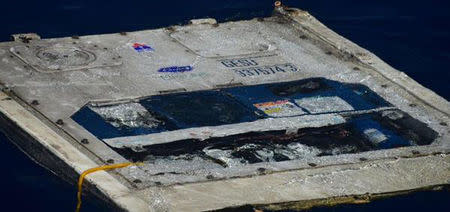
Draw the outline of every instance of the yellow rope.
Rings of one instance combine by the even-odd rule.
[[[78,188],[77,197],[78,201],[76,209],[76,212],[79,212],[81,207],[82,200],[81,199],[82,191],[82,187],[84,180],[85,176],[91,173],[99,171],[106,171],[108,170],[122,168],[127,167],[131,165],[135,165],[139,166],[144,164],[142,163],[134,163],[128,162],[126,163],[114,164],[110,165],[106,165],[89,169],[83,172],[80,176],[78,182]]]

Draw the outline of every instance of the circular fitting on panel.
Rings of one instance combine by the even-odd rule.
[[[60,70],[76,68],[80,66],[85,66],[96,60],[96,58],[94,54],[90,52],[74,47],[60,46],[62,47],[57,47],[45,48],[40,50],[36,53],[37,59],[38,57],[46,68],[53,70]]]
[[[275,7],[280,7],[282,5],[281,1],[276,1],[274,4]]]

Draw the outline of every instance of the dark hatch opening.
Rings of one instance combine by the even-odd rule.
[[[283,131],[252,132],[218,138],[212,138],[202,141],[190,139],[177,141],[169,143],[147,146],[140,152],[136,152],[130,149],[115,149],[123,156],[134,161],[146,161],[150,162],[155,159],[168,157],[173,158],[181,158],[186,161],[194,157],[198,157],[215,162],[225,167],[263,162],[275,162],[330,155],[350,154],[368,151],[429,144],[437,137],[437,133],[422,123],[403,112],[398,110],[378,112],[369,114],[348,116],[345,124],[316,128],[309,128],[299,129],[295,134],[287,134]]]
[[[205,91],[154,96],[139,102],[150,111],[155,111],[171,120],[180,129],[205,126],[214,126],[230,124],[253,121],[259,117],[251,110],[243,106],[237,101],[222,92],[213,90],[211,91]]]
[[[72,116],[73,119],[97,137],[101,139],[143,135],[199,127],[227,125],[254,121],[260,119],[322,114],[367,110],[392,106],[364,85],[348,84],[321,78],[309,78],[304,80],[227,88],[150,96],[135,102],[123,103],[100,106],[87,105]]]
[[[270,119],[298,117],[297,122],[304,115],[314,116],[319,119],[326,116],[315,116],[321,114],[329,114],[335,116],[344,116],[346,123],[316,128],[304,128],[292,133],[286,134],[286,130],[272,131],[267,126],[267,131],[255,132],[249,129],[246,133],[221,137],[215,137],[200,141],[188,136],[172,142],[147,146],[136,145],[131,148],[124,144],[115,150],[126,158],[135,161],[157,162],[166,165],[197,161],[192,163],[229,167],[264,162],[275,162],[330,155],[350,154],[375,150],[431,144],[439,135],[425,124],[398,110],[364,85],[343,83],[322,78],[311,78],[295,81],[246,86],[151,96],[138,101],[104,106],[86,106],[71,117],[100,139],[114,138],[118,140],[123,137],[157,133],[187,129],[210,126],[211,128],[246,122],[247,127],[260,122],[253,122],[259,119]]]

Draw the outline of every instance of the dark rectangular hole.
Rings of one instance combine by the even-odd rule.
[[[437,133],[401,111],[395,110],[376,113],[347,117],[348,121],[344,124],[317,128],[304,128],[293,134],[288,134],[284,131],[252,132],[218,138],[211,138],[203,141],[193,140],[185,140],[149,146],[142,152],[137,153],[129,149],[118,149],[119,152],[127,158],[137,161],[142,160],[151,161],[156,158],[162,158],[172,156],[181,156],[185,159],[194,156],[213,161],[225,167],[235,164],[250,164],[262,162],[274,162],[330,155],[349,154],[375,150],[395,148],[404,146],[421,145],[428,145],[437,137]],[[419,131],[410,130],[411,125],[415,129],[423,128]]]

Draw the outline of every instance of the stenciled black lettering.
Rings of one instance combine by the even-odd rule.
[[[297,72],[298,70],[298,68],[292,64],[284,64],[293,72]]]
[[[252,69],[244,69],[244,70],[247,74],[249,76],[254,76],[255,75],[252,71]]]
[[[231,68],[238,67],[236,63],[235,63],[231,60],[228,60],[220,62],[226,67]]]
[[[287,64],[283,64],[267,66],[253,67],[251,67],[243,69],[236,69],[233,71],[243,77],[257,76],[264,75],[270,75],[280,73],[285,73],[289,71],[292,72],[298,72],[298,68],[294,65],[289,63]],[[241,61],[242,64],[245,61]]]
[[[257,66],[258,64],[255,60],[251,59],[247,59],[243,58],[244,59],[239,59],[225,60],[221,61],[222,65],[224,65],[226,67],[231,68],[240,67],[244,67]]]
[[[274,68],[275,68],[277,72],[287,72],[285,70],[278,66],[274,66]]]
[[[240,76],[244,77],[248,76],[242,71],[244,70],[235,70],[235,73],[239,74]]]
[[[255,61],[251,59],[240,59],[238,61],[237,59],[237,63],[241,66],[240,67],[257,66],[259,64]]]
[[[271,74],[270,71],[267,70],[268,66],[264,67],[257,68],[255,69],[259,70],[262,74],[267,75]]]

